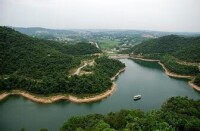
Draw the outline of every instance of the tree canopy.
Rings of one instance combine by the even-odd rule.
[[[186,97],[173,97],[168,100],[162,105],[161,109],[157,110],[150,111],[146,113],[140,110],[121,110],[120,112],[112,113],[112,112],[105,115],[96,114],[84,116],[80,116],[72,117],[66,122],[62,125],[61,130],[62,131],[70,131],[81,130],[87,131],[96,130],[111,131],[120,130],[124,131],[141,130],[163,130],[167,131],[184,130],[197,130],[195,131],[200,130],[200,101],[198,100],[194,101],[196,100],[189,99]]]
[[[10,28],[4,27],[0,27],[0,63],[1,61],[0,70],[0,90],[23,89],[31,92],[40,94],[61,93],[87,94],[98,93],[106,90],[111,87],[111,82],[110,78],[120,69],[125,66],[121,62],[114,60],[109,59],[106,57],[98,58],[94,56],[89,56],[92,54],[101,52],[96,46],[89,43],[81,42],[73,45],[69,44],[52,41],[42,40],[43,39],[34,38],[24,35]],[[77,75],[69,77],[69,70],[76,67],[80,65],[82,60],[91,59],[96,59],[96,65],[94,65],[94,73],[86,75],[78,76]]]
[[[170,36],[165,36],[155,39],[153,39],[147,40],[133,47],[129,52],[133,52],[135,54],[141,54],[145,56],[154,58],[158,58],[158,59],[167,54],[169,54],[181,60],[191,62],[200,62],[200,36],[196,37],[183,37],[175,35],[168,35]]]

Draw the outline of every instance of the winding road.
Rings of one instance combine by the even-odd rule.
[[[88,63],[84,63],[84,65],[78,68],[74,74],[72,75],[79,75],[82,68],[88,65],[86,64]]]

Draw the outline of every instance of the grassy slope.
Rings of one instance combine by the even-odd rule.
[[[104,39],[100,39],[99,41],[98,39],[99,44],[102,49],[111,49],[117,47],[119,45],[119,41],[117,40]]]

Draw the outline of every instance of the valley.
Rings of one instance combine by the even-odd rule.
[[[196,0],[77,0],[0,0],[0,120],[0,131],[200,131],[200,7],[199,9],[200,1]]]
[[[147,112],[153,109],[159,110],[163,102],[172,97],[181,96],[186,96],[195,100],[199,100],[199,68],[198,57],[192,54],[188,54],[183,57],[179,57],[180,51],[173,53],[167,51],[164,53],[153,52],[153,44],[150,54],[146,48],[146,44],[155,43],[151,41],[158,41],[164,37],[153,38],[135,45],[127,46],[121,51],[120,43],[114,45],[111,41],[88,42],[68,43],[60,41],[56,41],[40,39],[27,36],[6,27],[1,27],[1,36],[6,36],[1,38],[3,55],[1,57],[2,62],[1,69],[1,81],[0,86],[1,92],[0,99],[1,117],[5,119],[0,123],[6,126],[5,122],[11,121],[15,123],[12,127],[4,126],[0,130],[10,130],[19,129],[38,130],[43,127],[55,130],[61,130],[69,128],[65,124],[60,128],[60,123],[67,119],[71,120],[73,115],[87,115],[91,113],[99,113],[103,114],[124,109],[141,109]],[[22,114],[19,116],[24,119],[26,124],[22,125],[10,117],[14,116],[18,118],[15,114],[20,114],[21,107],[26,107],[26,104],[29,104],[31,109],[34,109],[36,114],[42,108],[51,109],[50,106],[61,112],[52,114],[51,110],[39,115],[41,120],[34,121],[34,120],[27,124],[26,120],[30,118],[30,109],[24,108],[23,111],[28,113],[27,117]],[[193,47],[198,45],[198,37],[193,37],[194,45],[192,42],[186,47],[191,49],[193,53],[197,54],[198,47]],[[12,102],[16,104],[23,104],[17,110],[13,111],[10,107]],[[142,99],[137,102],[133,102],[133,95],[142,94]],[[61,117],[65,110],[70,112],[67,116]],[[35,127],[31,126],[31,122],[35,122]],[[58,116],[55,124],[54,115]],[[44,127],[41,124],[48,120]],[[162,99],[157,95],[162,93]],[[62,109],[58,104],[62,103]],[[7,114],[10,112],[16,112],[13,114]],[[169,129],[173,129],[175,125],[172,128],[171,124]],[[180,44],[178,41],[173,44]],[[17,49],[19,52],[12,52]],[[49,124],[49,119],[51,122],[51,127]],[[27,42],[32,44],[28,46]],[[189,56],[191,60],[187,61]],[[154,50],[159,52],[159,49]],[[91,109],[86,109],[91,106]],[[13,36],[9,37],[11,33]],[[169,38],[175,36],[168,36]],[[39,107],[38,110],[34,108]],[[101,42],[106,45],[105,47]],[[25,53],[29,50],[28,54]],[[118,127],[113,128],[118,129]],[[163,48],[167,49],[168,47]]]

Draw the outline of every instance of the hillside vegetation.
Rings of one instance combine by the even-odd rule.
[[[116,60],[111,60],[107,58],[98,58],[89,55],[92,54],[101,52],[97,47],[88,43],[78,43],[74,45],[70,45],[53,41],[50,41],[33,38],[22,34],[10,28],[4,27],[0,27],[0,63],[1,61],[0,70],[0,90],[23,89],[31,92],[40,94],[61,93],[88,94],[101,92],[109,88],[111,84],[110,77],[115,74],[118,70],[124,66],[122,63]],[[97,63],[94,67],[95,73],[90,75],[77,76],[73,76],[69,77],[69,70],[80,65],[81,61],[85,59],[96,59]],[[111,75],[110,72],[104,71],[105,70],[104,66],[106,66],[109,70],[113,71]],[[105,60],[108,64],[103,65]],[[113,65],[117,65],[113,68]]]
[[[191,62],[200,62],[200,36],[198,37],[184,37],[173,35],[168,35],[170,36],[166,36],[155,39],[151,39],[133,47],[131,51],[135,54],[141,54],[147,57],[158,58],[158,59],[167,54],[169,54],[181,60]]]
[[[179,64],[176,59],[176,58],[170,55],[166,55],[162,57],[160,61],[165,65],[170,72],[175,72],[179,74],[186,75],[197,75],[199,71],[198,67],[197,66],[189,65]]]
[[[36,79],[40,79],[44,76],[53,76],[53,75],[57,76],[58,74],[63,75],[68,73],[69,69],[80,64],[80,60],[82,59],[82,56],[77,56],[75,57],[71,55],[82,55],[95,53],[100,52],[97,48],[92,45],[88,43],[79,43],[75,45],[68,45],[56,42],[37,39],[32,38],[15,31],[9,28],[4,27],[0,27],[0,38],[1,54],[0,58],[1,62],[1,74],[10,75],[10,74],[17,75],[21,75],[32,78]]]
[[[105,115],[96,114],[85,116],[80,116],[72,117],[66,122],[65,122],[61,128],[61,131],[97,131],[117,131],[115,130],[124,131],[132,131],[145,130],[143,131],[151,130],[155,131],[156,130],[172,131],[179,130],[186,130],[195,131],[200,130],[200,102],[199,100],[195,101],[196,100],[189,99],[186,97],[171,97],[167,102],[163,104],[160,110],[155,110],[145,113],[143,111],[139,110],[121,110],[120,112],[112,113],[112,112]]]

